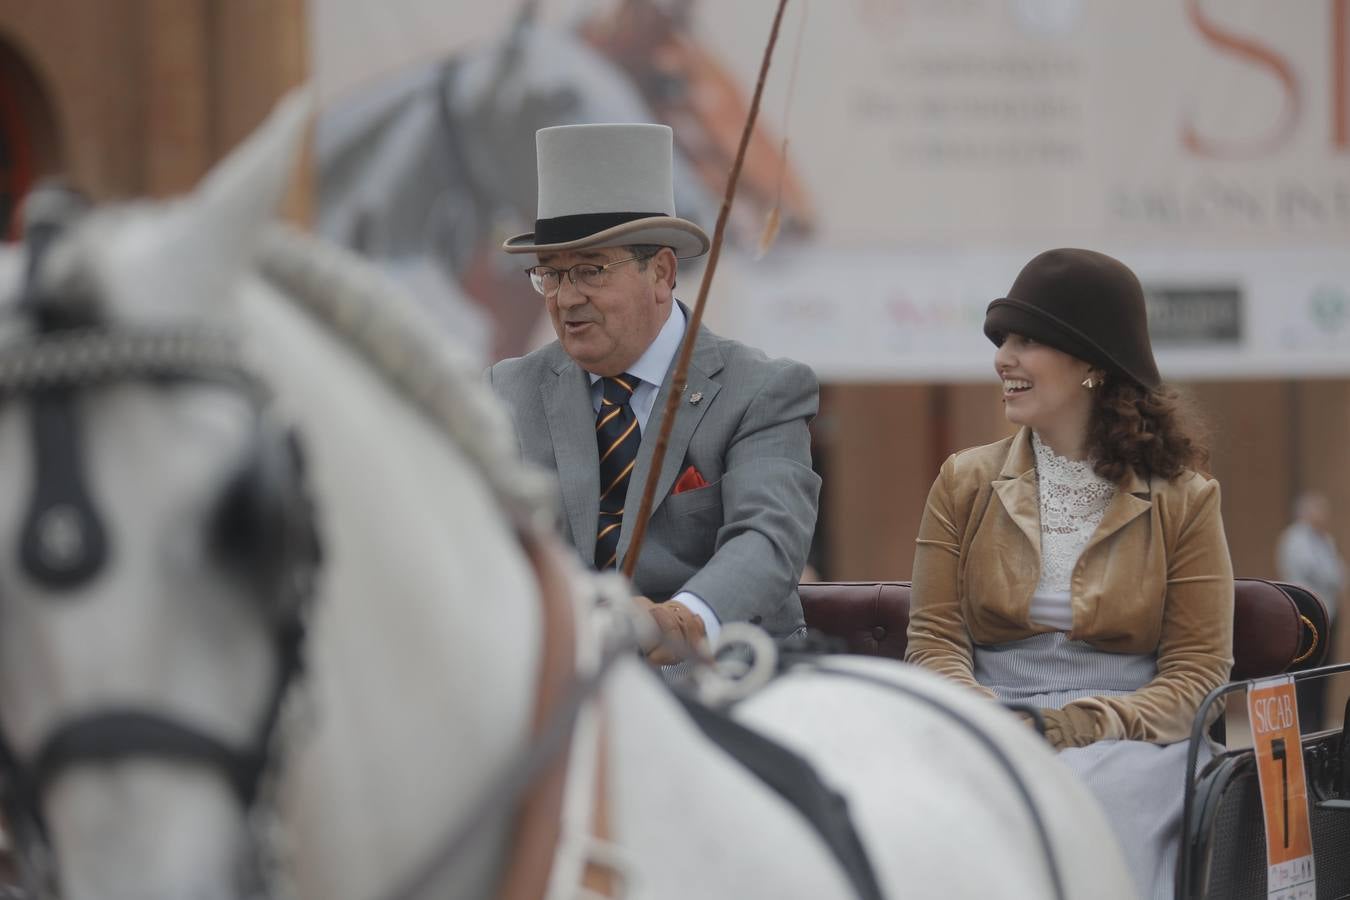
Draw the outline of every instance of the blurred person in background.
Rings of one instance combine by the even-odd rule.
[[[526,271],[547,310],[559,340],[528,355],[491,366],[485,377],[510,410],[525,459],[557,474],[560,483],[564,533],[587,563],[602,571],[620,566],[627,554],[645,481],[656,476],[655,501],[633,581],[638,598],[670,641],[652,649],[649,659],[663,665],[679,662],[672,646],[696,647],[714,639],[723,622],[749,621],[784,639],[805,631],[797,589],[815,525],[820,480],[811,467],[809,423],[818,410],[818,385],[809,367],[763,353],[700,327],[662,470],[650,476],[651,459],[678,352],[691,312],[674,297],[678,260],[707,253],[710,240],[695,223],[675,216],[671,129],[661,124],[552,126],[537,132],[539,212],[534,231],[505,241],[507,253],[535,255]]]
[[[1326,637],[1331,653],[1335,653],[1339,604],[1347,584],[1347,571],[1345,562],[1339,553],[1331,529],[1332,511],[1329,499],[1320,492],[1305,492],[1296,499],[1294,520],[1281,534],[1277,547],[1277,568],[1280,579],[1308,588],[1326,605],[1331,626],[1330,632]],[[1299,684],[1299,716],[1301,729],[1306,733],[1321,729],[1324,710],[1326,679],[1316,679]],[[1327,663],[1339,661],[1329,657]]]
[[[1207,693],[1227,680],[1232,662],[1233,579],[1215,480],[1197,471],[1208,455],[1177,393],[1163,386],[1152,353],[1141,286],[1132,271],[1112,257],[1088,250],[1058,249],[1039,254],[1021,270],[1007,296],[989,304],[983,330],[997,347],[994,357],[1007,419],[1022,428],[1012,438],[959,452],[946,460],[928,498],[917,541],[906,658],[995,699],[1039,707],[1048,740],[1102,802],[1144,898],[1172,898],[1187,746],[1193,716]]]

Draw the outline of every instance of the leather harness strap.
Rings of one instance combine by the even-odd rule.
[[[552,759],[531,785],[517,815],[512,851],[498,895],[498,900],[538,900],[545,897],[561,836],[563,803],[570,752],[565,746]],[[558,548],[536,535],[522,535],[522,544],[535,570],[540,588],[542,615],[542,649],[532,729],[537,737],[575,679],[577,637],[565,565]],[[600,743],[596,754],[594,836],[602,840],[608,840],[607,780],[604,729],[602,723]],[[610,873],[603,867],[588,861],[581,884],[598,894],[608,896],[613,888]]]
[[[592,824],[592,835],[602,841],[608,841],[611,835],[609,820],[607,747],[608,739],[603,710],[601,706],[594,784],[595,788]],[[615,885],[612,870],[588,858],[582,879],[582,886],[599,896],[614,897]]]

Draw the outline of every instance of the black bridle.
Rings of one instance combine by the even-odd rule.
[[[49,828],[42,810],[43,795],[63,773],[80,764],[147,758],[192,762],[220,772],[248,816],[255,812],[276,746],[286,696],[303,671],[306,625],[321,553],[298,439],[269,415],[267,390],[240,364],[234,340],[203,330],[126,330],[63,314],[37,293],[33,273],[42,248],[32,241],[29,280],[18,308],[33,325],[27,337],[0,348],[0,404],[25,400],[31,408],[35,466],[31,500],[22,532],[19,560],[26,577],[57,595],[96,578],[110,553],[111,539],[84,484],[77,403],[78,395],[123,382],[216,384],[242,393],[255,413],[251,442],[226,487],[211,524],[212,548],[257,598],[269,624],[277,669],[252,736],[241,746],[153,710],[132,707],[103,709],[67,719],[49,733],[30,757],[18,753],[4,728],[0,726],[0,801],[14,833],[29,889],[41,894],[56,892],[56,876],[44,863],[52,857]],[[256,872],[255,891],[265,889],[263,872]]]

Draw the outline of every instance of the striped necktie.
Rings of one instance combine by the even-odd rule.
[[[620,376],[602,378],[602,399],[596,422],[597,447],[599,455],[600,490],[598,528],[594,560],[598,571],[616,566],[618,546],[628,486],[637,456],[641,438],[638,422],[630,404],[631,395],[639,380],[626,373]]]

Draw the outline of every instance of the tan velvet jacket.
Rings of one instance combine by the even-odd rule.
[[[1164,744],[1186,739],[1198,704],[1209,691],[1227,680],[1232,663],[1233,573],[1220,513],[1220,491],[1217,481],[1189,470],[1174,480],[1130,478],[1117,492],[1073,570],[1071,592],[1073,626],[1068,636],[1112,653],[1157,653],[1157,676],[1128,696],[1083,698],[1047,714],[1047,737],[1057,746],[1082,746],[1101,739],[1132,739]],[[906,659],[988,694],[973,678],[972,646],[1019,640],[1053,628],[1030,622],[1028,606],[1040,574],[1040,529],[1038,491],[1030,429],[1023,429],[1011,439],[959,452],[946,460],[929,494],[917,543]]]

